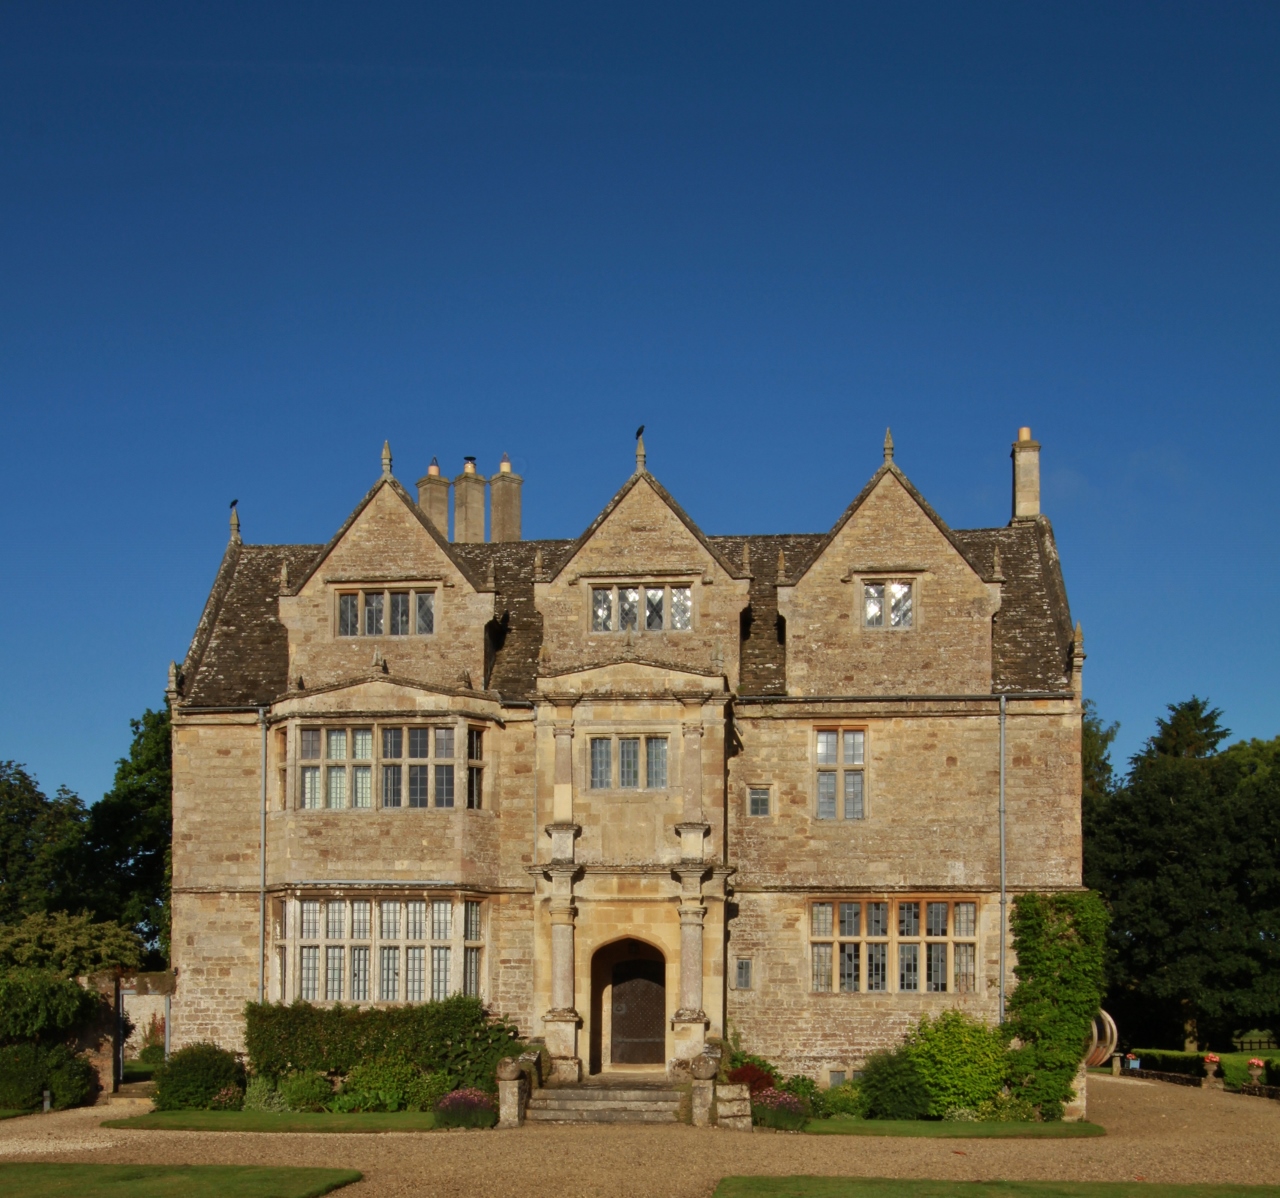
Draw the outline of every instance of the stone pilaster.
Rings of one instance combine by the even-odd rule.
[[[688,1068],[688,1062],[701,1054],[704,1048],[708,1021],[703,1004],[703,958],[704,922],[707,908],[701,903],[701,887],[704,870],[700,867],[677,870],[681,882],[680,923],[680,1004],[672,1019],[675,1047],[675,1058],[670,1067],[671,1072]]]
[[[704,820],[702,785],[702,743],[704,731],[701,720],[701,698],[695,704],[686,700],[686,720],[682,727],[682,764],[683,800],[682,820],[676,829],[681,838],[681,859],[686,862],[703,861],[705,839],[711,828]]]
[[[555,753],[553,783],[553,821],[546,829],[552,840],[552,863],[547,872],[552,884],[550,907],[551,937],[551,1008],[542,1016],[548,1052],[551,1058],[550,1082],[577,1082],[581,1076],[581,1063],[577,1050],[577,1036],[582,1020],[576,1009],[575,982],[575,933],[576,911],[573,890],[576,872],[575,841],[581,829],[573,820],[572,723],[558,709],[555,730]]]

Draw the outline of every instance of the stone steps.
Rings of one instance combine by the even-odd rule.
[[[530,1098],[525,1117],[530,1121],[575,1123],[584,1122],[677,1122],[681,1098],[681,1091],[665,1087],[617,1088],[598,1086],[564,1086],[538,1090]]]

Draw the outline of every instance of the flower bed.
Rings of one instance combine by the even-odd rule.
[[[751,1094],[752,1121],[755,1125],[773,1128],[779,1130],[801,1130],[808,1118],[809,1112],[803,1100],[789,1092],[767,1088]]]

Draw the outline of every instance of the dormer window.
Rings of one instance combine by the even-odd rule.
[[[591,591],[591,631],[596,632],[634,632],[642,630],[648,632],[690,630],[692,623],[692,589],[688,586],[669,586],[655,583],[642,586],[593,587]]]
[[[864,581],[863,586],[863,627],[870,629],[910,629],[913,623],[914,589],[912,581],[898,580]]]
[[[337,598],[337,635],[341,637],[420,636],[433,634],[435,629],[434,590],[383,590],[363,589],[338,593]]]

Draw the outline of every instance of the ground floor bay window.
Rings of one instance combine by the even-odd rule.
[[[274,926],[273,997],[278,1001],[370,1003],[410,1003],[444,999],[456,993],[485,997],[486,900],[463,895],[415,894],[357,896],[302,892],[276,900]]]

